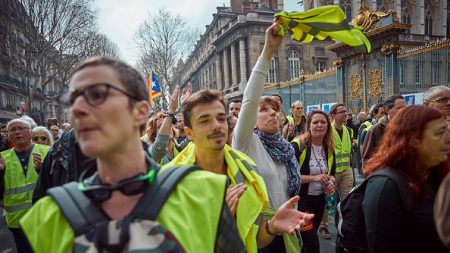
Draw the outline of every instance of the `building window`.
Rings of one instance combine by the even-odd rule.
[[[432,60],[431,64],[432,78],[432,84],[434,85],[438,83],[438,75],[439,71],[438,66],[438,57],[437,52],[432,52]]]
[[[346,17],[346,21],[347,23],[351,22],[352,16],[352,4],[350,0],[340,0],[339,3],[339,7],[344,10]]]
[[[299,54],[296,50],[289,50],[288,53],[288,68],[289,74],[288,72],[289,80],[291,80],[295,78],[299,78],[300,74],[300,69],[301,69],[300,65],[300,61]]]
[[[316,72],[317,71],[323,72],[326,68],[326,62],[324,61],[316,61],[315,68]]]
[[[401,21],[402,23],[411,24],[411,18],[413,9],[409,2],[406,0],[402,0],[401,3]],[[410,31],[409,29],[405,32],[409,33]]]
[[[276,83],[276,59],[274,58],[272,58],[271,61],[270,69],[269,69],[266,81],[266,83],[272,83],[270,84]]]
[[[405,65],[402,63],[400,63],[400,86],[403,87],[404,87],[404,83],[405,71]]]
[[[421,77],[421,65],[420,61],[416,61],[415,66],[415,82],[416,84],[420,84],[421,80],[420,81]]]
[[[446,32],[448,38],[449,36],[450,38],[450,0],[447,0],[447,34]]]
[[[377,6],[377,10],[379,10],[383,12],[388,12],[389,10],[393,10],[393,1],[391,0],[377,0],[376,2]]]
[[[6,95],[5,104],[7,109],[11,109],[11,111],[14,107],[13,96],[10,94],[6,93]]]
[[[425,35],[431,36],[433,32],[432,30],[433,24],[433,12],[432,7],[429,1],[426,1],[425,4]]]

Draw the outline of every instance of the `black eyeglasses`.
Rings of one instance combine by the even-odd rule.
[[[138,98],[126,91],[107,83],[98,83],[91,85],[87,86],[81,90],[76,90],[70,91],[65,95],[61,98],[61,102],[69,106],[72,106],[78,96],[83,96],[86,101],[90,106],[95,107],[105,102],[109,94],[109,90],[112,89],[118,91],[123,94],[135,100],[138,100]]]
[[[12,134],[13,133],[18,132],[22,132],[29,129],[28,127],[14,127],[16,128],[12,128],[8,130],[8,133]]]
[[[97,173],[90,178],[78,184],[79,190],[83,192],[90,199],[97,202],[102,202],[108,200],[112,195],[112,191],[119,191],[125,195],[130,196],[142,193],[146,190],[148,186],[152,183],[155,178],[156,174],[156,169],[151,169],[147,174],[141,174],[119,181],[116,185],[106,184],[96,184],[89,182],[92,177],[96,177],[99,175]]]
[[[47,137],[45,136],[35,136],[31,139],[33,139],[34,142],[35,140],[35,142],[40,140],[43,141],[47,141]]]
[[[450,97],[439,97],[437,98],[429,101],[432,102],[436,102],[442,104],[448,104],[449,100],[450,102]]]

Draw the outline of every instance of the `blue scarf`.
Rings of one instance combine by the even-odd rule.
[[[292,197],[298,194],[300,189],[300,170],[298,162],[295,156],[295,152],[292,146],[279,135],[281,134],[271,134],[263,132],[258,129],[255,129],[254,132],[260,139],[265,149],[269,154],[271,158],[275,161],[280,161],[284,163],[287,171],[288,190],[290,197]]]

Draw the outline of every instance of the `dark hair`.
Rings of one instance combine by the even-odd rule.
[[[73,71],[71,76],[72,76],[79,71],[84,69],[88,67],[107,66],[113,69],[117,73],[117,77],[124,87],[126,91],[135,97],[137,101],[149,101],[149,92],[146,83],[143,78],[139,72],[129,65],[119,60],[118,60],[103,56],[95,56],[88,59],[77,66]],[[130,99],[130,108],[134,104],[134,100]]]
[[[386,129],[381,142],[376,152],[368,161],[364,169],[365,176],[368,176],[378,169],[387,167],[398,170],[407,176],[411,190],[416,194],[420,194],[423,185],[426,179],[426,168],[424,164],[419,158],[416,148],[412,145],[414,140],[422,140],[424,132],[428,123],[434,120],[440,119],[446,117],[441,112],[433,108],[420,105],[411,105],[400,111],[396,115],[390,122]],[[445,165],[445,162],[437,166],[438,167]]]
[[[271,96],[274,96],[279,98],[281,103],[283,103],[283,99],[282,99],[281,95],[274,93],[275,94],[271,94]]]
[[[372,107],[370,109],[369,114],[370,118],[374,118],[377,113],[378,115],[379,108],[382,107],[383,107],[383,103],[381,103],[383,102],[372,105]]]
[[[323,144],[327,144],[326,145],[329,150],[333,150],[334,149],[333,144],[332,132],[332,128],[330,120],[328,116],[324,111],[320,110],[314,110],[309,113],[308,112],[306,124],[307,129],[306,133],[303,134],[298,137],[301,142],[307,147],[311,147],[311,135],[310,128],[311,130],[312,117],[317,114],[321,114],[322,115],[326,118],[327,124],[327,132],[324,138]]]
[[[57,125],[58,127],[58,120],[55,118],[48,118],[47,121],[47,127],[49,130],[52,125]]]
[[[238,98],[235,98],[231,100],[230,104],[233,103],[242,103],[242,100]]]
[[[344,106],[346,105],[342,103],[338,103],[333,105],[332,105],[329,111],[329,112],[331,116],[336,114],[337,108],[340,106]]]
[[[191,122],[191,113],[194,107],[200,104],[202,104],[211,103],[217,100],[218,101],[226,108],[224,101],[220,92],[215,90],[204,89],[197,92],[189,96],[182,105],[182,111],[184,119],[184,125],[190,128],[192,127]]]
[[[403,96],[394,94],[394,95],[389,96],[384,102],[383,105],[384,108],[389,110],[393,108],[394,106],[395,101],[398,99],[404,99],[404,97]]]

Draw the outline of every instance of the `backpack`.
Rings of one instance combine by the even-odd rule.
[[[107,224],[110,220],[102,213],[97,204],[93,202],[88,198],[78,188],[78,182],[72,182],[61,186],[49,189],[48,193],[58,205],[62,213],[71,227],[76,238],[93,230],[97,231],[98,236],[100,241],[109,241],[108,231],[103,228],[103,224]],[[140,199],[131,213],[120,222],[127,226],[135,220],[146,220],[155,221],[162,207],[172,191],[183,178],[188,174],[193,171],[202,169],[199,166],[190,166],[172,167],[168,168],[156,176],[155,179],[149,186]],[[122,229],[120,233],[120,241],[127,242],[129,238],[128,229]],[[112,251],[117,251],[117,249],[112,249]]]
[[[336,245],[336,252],[341,252],[362,253],[369,252],[367,243],[364,214],[362,207],[367,184],[370,177],[387,177],[394,181],[400,194],[403,206],[408,213],[411,209],[412,203],[412,195],[409,189],[408,183],[405,177],[395,170],[388,168],[384,168],[376,171],[368,178],[364,180],[361,184],[353,188],[344,200],[343,200],[337,205],[336,222],[338,231]]]

